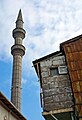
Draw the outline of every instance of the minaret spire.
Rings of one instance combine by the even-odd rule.
[[[20,8],[19,12],[16,22],[16,28],[23,28],[23,21],[21,9]]]
[[[18,20],[19,20],[23,21],[21,9],[20,8],[19,13],[17,19]]]
[[[13,31],[13,38],[15,39],[15,43],[14,44],[11,48],[11,53],[13,56],[13,65],[12,78],[12,82],[11,97],[11,101],[17,108],[19,111],[21,108],[21,84],[22,70],[22,58],[25,53],[25,48],[22,44],[22,42],[25,37],[25,30],[23,28],[23,22],[21,9],[20,8],[19,12],[16,22],[16,27]]]

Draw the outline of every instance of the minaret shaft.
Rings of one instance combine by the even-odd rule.
[[[12,78],[12,82],[11,97],[11,102],[16,106],[19,111],[21,110],[21,83],[22,79],[21,81],[22,73],[22,58],[25,53],[25,48],[22,44],[22,42],[25,36],[25,30],[23,28],[23,23],[21,11],[20,9],[16,23],[16,27],[13,31],[13,36],[15,40],[14,44],[11,48],[11,53],[13,56],[13,63]]]
[[[13,58],[13,67],[12,80],[12,91],[11,100],[14,105],[20,110],[21,108],[20,109],[21,103],[21,78],[22,74],[21,76],[22,72],[22,57],[19,55],[14,55]]]

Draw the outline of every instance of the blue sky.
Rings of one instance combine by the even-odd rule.
[[[37,76],[33,67],[32,68],[32,61],[55,51],[59,50],[59,44],[64,41],[71,38],[76,36],[82,34],[82,1],[80,0],[52,0],[4,0],[0,0],[0,84],[0,90],[4,93],[6,97],[10,99],[11,95],[11,90],[12,70],[12,62],[11,47],[14,43],[14,40],[12,36],[12,31],[15,27],[15,23],[20,7],[22,11],[24,22],[24,28],[26,31],[26,37],[24,40],[24,45],[26,48],[26,53],[24,57],[23,58],[23,63],[22,82],[22,111],[23,115],[25,115],[28,120],[44,120],[44,119],[41,114],[42,108],[41,110],[40,103],[40,97],[39,95],[40,91],[40,87]]]

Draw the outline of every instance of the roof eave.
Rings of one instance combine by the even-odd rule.
[[[80,39],[81,37],[82,39],[82,34],[78,36],[77,36],[65,41],[65,42],[60,43],[60,51],[64,50],[63,49],[63,46],[66,44],[70,44],[68,43],[74,42]]]
[[[16,114],[19,118],[23,120],[28,120],[19,112],[21,111],[17,111],[19,110],[13,105],[14,104],[10,102],[2,93],[1,91],[0,94],[0,99],[3,103],[3,99],[4,101],[5,106],[6,106],[11,110],[12,108],[12,112]]]

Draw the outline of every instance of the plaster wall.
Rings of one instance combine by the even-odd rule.
[[[12,115],[10,111],[6,110],[5,108],[0,105],[0,120],[19,120],[17,118]]]

